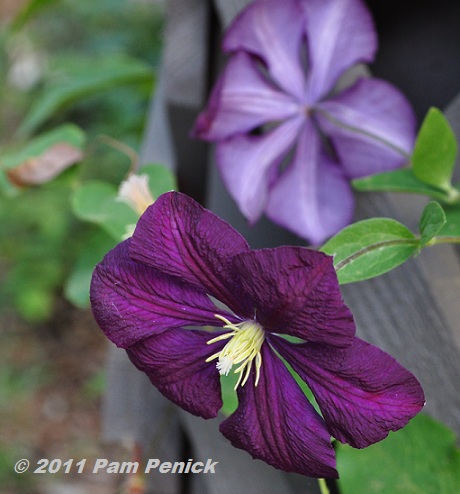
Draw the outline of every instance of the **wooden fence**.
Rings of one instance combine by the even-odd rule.
[[[153,98],[142,157],[143,162],[161,162],[176,170],[182,191],[191,195],[234,225],[249,241],[253,248],[287,244],[300,244],[300,240],[264,220],[254,228],[249,228],[225,190],[213,165],[212,150],[206,144],[189,139],[189,132],[196,115],[203,107],[213,80],[221,65],[219,50],[221,33],[238,11],[250,2],[243,0],[168,0],[164,55],[158,87]],[[458,253],[452,246],[442,246],[423,253],[392,272],[373,280],[342,287],[344,296],[356,319],[359,335],[389,352],[418,377],[424,387],[427,399],[426,412],[450,426],[460,435],[460,269]],[[146,457],[173,461],[210,458],[220,462],[215,474],[195,476],[153,475],[149,478],[149,494],[232,494],[236,492],[273,494],[318,493],[317,481],[278,471],[252,458],[245,452],[233,448],[218,432],[218,420],[205,421],[178,410],[163,398],[127,360],[123,351],[111,349],[108,367],[109,383],[105,404],[104,436],[109,440],[131,439],[144,444]],[[358,194],[357,219],[374,216],[390,216],[415,229],[425,199],[392,194]],[[449,91],[433,87],[433,94],[442,93],[432,101],[430,91],[416,108],[419,115],[424,113],[430,104],[446,104],[446,113],[460,138],[460,99],[454,100],[450,81]],[[441,2],[442,21],[454,26],[454,19],[449,16],[449,6],[459,11],[453,2]],[[416,38],[424,36],[421,29],[406,33],[408,46],[417,46]],[[429,2],[417,2],[418,17],[423,9],[430,15]],[[458,55],[452,63],[458,65],[460,44],[450,48]],[[397,39],[403,27],[393,26]],[[386,2],[388,9],[396,8],[396,2]],[[405,2],[408,11],[412,2]],[[401,56],[410,56],[403,50]]]

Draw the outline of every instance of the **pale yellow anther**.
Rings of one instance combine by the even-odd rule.
[[[225,339],[230,339],[221,351],[214,354],[205,361],[208,362],[218,358],[216,366],[221,375],[228,375],[233,366],[240,364],[233,372],[240,374],[235,389],[240,385],[244,386],[249,377],[252,365],[254,359],[256,374],[255,386],[257,386],[260,376],[260,371],[262,360],[260,350],[265,338],[264,330],[260,324],[253,320],[247,320],[241,323],[235,324],[230,321],[221,315],[215,314],[216,317],[226,324],[222,327],[232,330],[208,341],[207,344],[212,344]]]

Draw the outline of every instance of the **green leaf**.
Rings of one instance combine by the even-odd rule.
[[[431,107],[423,122],[417,138],[412,158],[413,170],[416,177],[424,183],[447,190],[451,189],[451,179],[457,153],[457,144],[455,136],[448,122],[440,110]]]
[[[90,238],[81,251],[72,271],[65,284],[64,289],[64,293],[66,297],[70,302],[79,307],[89,307],[89,288],[92,275],[95,265],[100,261],[107,252],[115,246],[116,242],[113,238],[103,231],[98,231]]]
[[[94,223],[99,225],[117,241],[121,241],[125,236],[130,225],[136,225],[139,215],[126,204],[117,199],[118,189],[115,185],[96,180],[87,182],[77,189],[73,197],[72,206],[75,215],[80,219]],[[154,199],[166,192],[177,188],[174,174],[165,166],[156,164],[148,164],[141,168],[137,175],[146,174],[149,178],[149,188]]]
[[[239,375],[231,371],[228,376],[224,376],[224,375],[220,377],[223,405],[221,411],[224,415],[228,416],[232,414],[237,408],[238,404],[238,400],[236,391],[234,388],[237,382]]]
[[[55,257],[45,258],[40,257],[40,262],[36,262],[32,259],[21,259],[21,263],[16,264],[9,272],[5,286],[12,290],[14,303],[16,309],[24,319],[33,322],[39,322],[44,321],[50,317],[52,313],[55,292],[62,278],[62,266]],[[36,241],[40,243],[40,238]]]
[[[100,225],[103,229],[117,241],[121,241],[127,232],[128,225],[135,224],[138,219],[137,215],[128,205],[116,200],[117,194],[117,189],[115,185],[100,181],[91,181],[84,184],[76,190],[72,200],[72,208],[75,214],[79,219]]]
[[[436,202],[429,202],[423,211],[419,223],[419,227],[421,235],[420,242],[420,247],[424,246],[441,231],[446,222],[446,216],[442,207]]]
[[[460,204],[455,206],[445,206],[444,210],[446,217],[446,222],[441,230],[437,235],[439,237],[460,237]]]
[[[445,191],[427,184],[419,180],[415,175],[412,169],[400,169],[353,180],[352,185],[356,190],[366,192],[372,191],[385,192],[400,192],[424,195],[440,200],[448,200],[449,196]]]
[[[15,303],[15,307],[21,316],[21,317],[30,322],[37,323],[46,321],[51,315],[53,310],[54,294],[51,290],[44,289],[39,287],[31,286],[33,287],[26,287],[21,291],[16,294]]]
[[[326,243],[321,249],[324,253],[334,256],[334,265],[337,271],[338,279],[341,284],[359,281],[375,277],[393,269],[411,257],[418,249],[419,241],[412,232],[403,225],[395,220],[386,218],[373,218],[355,223],[345,228]]]
[[[155,164],[147,164],[141,167],[141,169],[136,173],[140,175],[145,174],[149,176],[149,188],[152,194],[155,199],[164,193],[173,190],[177,190],[177,185],[176,178],[172,171],[163,165]]]
[[[35,102],[18,130],[18,136],[28,136],[59,111],[73,104],[79,100],[101,92],[116,88],[122,85],[145,82],[153,83],[153,71],[151,67],[143,62],[126,56],[116,55],[111,55],[101,59],[87,58],[78,59],[71,64],[69,60],[61,69],[61,76],[46,88],[41,96]]]
[[[423,414],[419,414],[403,429],[395,433],[391,432],[387,439],[362,450],[354,449],[349,446],[336,443],[337,457],[337,466],[340,476],[338,483],[341,494],[451,494],[460,492],[460,451],[455,445],[455,434],[444,425]]]
[[[0,155],[0,169],[4,170],[15,167],[30,158],[39,156],[53,145],[64,142],[83,150],[86,142],[86,135],[80,128],[72,124],[65,124],[50,131],[42,134],[20,145],[16,145],[13,149],[2,151]]]
[[[0,154],[0,170],[7,172],[8,170],[24,163],[31,158],[35,158],[40,156],[55,145],[66,143],[71,145],[83,151],[86,143],[86,134],[78,127],[72,124],[65,124],[52,130],[42,134],[26,142],[8,149],[2,150]],[[16,195],[18,190],[7,177],[7,173],[0,173],[0,190],[3,194],[11,196]]]
[[[10,26],[13,31],[18,30],[24,27],[26,23],[30,20],[35,16],[47,8],[60,1],[61,0],[30,0],[20,9],[18,13],[13,20]]]

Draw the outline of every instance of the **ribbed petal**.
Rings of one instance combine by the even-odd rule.
[[[261,58],[265,63],[272,78],[279,86],[299,100],[303,100],[305,84],[303,70],[300,63],[300,47],[303,35],[303,18],[298,0],[259,0],[254,2],[239,15],[229,28],[224,39],[223,47],[225,51],[230,52],[241,50],[251,53]]]
[[[246,384],[238,389],[239,405],[235,413],[221,423],[220,430],[231,442],[233,446],[246,450],[255,458],[260,459],[279,469],[314,477],[336,477],[334,452],[330,444],[330,436],[323,422],[285,367],[268,345],[264,344],[262,348],[262,364],[258,386],[254,387],[254,371]]]
[[[355,447],[362,448],[385,438],[390,430],[395,431],[401,428],[422,409],[425,401],[423,391],[417,379],[385,352],[357,338],[347,350],[339,350],[329,347],[312,344],[294,345],[278,338],[273,344],[276,349],[292,366],[295,371],[305,380],[312,390],[323,414],[327,426],[334,437]]]
[[[171,328],[189,325],[221,325],[214,314],[221,314],[228,318],[233,317],[217,309],[204,292],[181,281],[130,259],[128,255],[129,239],[111,250],[94,271],[90,289],[91,303],[95,319],[108,338],[118,346],[126,348],[141,340]]]
[[[331,138],[343,166],[348,176],[354,178],[393,169],[406,163],[412,151],[415,138],[415,116],[411,107],[403,95],[393,86],[385,81],[374,79],[360,79],[355,85],[337,96],[317,105],[318,111],[317,117],[322,129]]]
[[[331,257],[319,252],[301,247],[284,247],[256,250],[236,256],[235,267],[242,274],[244,289],[251,298],[258,322],[267,330],[277,333],[286,333],[310,341],[320,342],[343,347],[351,343],[355,333],[355,326],[351,312],[343,302]]]
[[[339,168],[324,152],[321,147],[320,137],[310,122],[307,122],[298,140],[297,149],[292,162],[277,182],[273,186],[270,192],[266,213],[270,219],[315,244],[319,244],[345,226],[351,221],[354,207],[353,196],[348,182]]]
[[[231,262],[235,255],[250,249],[242,236],[227,223],[184,194],[172,192],[161,195],[152,206],[150,206],[139,220],[130,245],[130,255],[136,260],[160,270],[164,273],[175,276],[205,291],[227,305],[241,316],[251,316],[252,311],[240,293],[239,282],[235,278]]]
[[[274,129],[261,136],[243,135],[234,137],[218,144],[216,153],[217,161],[224,182],[230,193],[237,203],[240,210],[247,219],[254,223],[260,217],[267,203],[270,182],[280,162],[294,143],[304,119],[300,116],[286,121]]]
[[[313,103],[328,93],[345,70],[360,62],[369,62],[373,60],[377,46],[377,37],[370,13],[360,0],[310,0],[302,2],[306,23],[309,60],[308,101]]]
[[[217,83],[212,93],[207,107],[199,116],[193,132],[197,137],[208,140],[221,140],[236,134],[242,134],[266,123],[283,120],[299,112],[299,105],[289,96],[279,91],[266,81],[257,67],[260,63],[245,52],[238,52],[230,58],[220,79]]]
[[[216,416],[222,404],[219,373],[214,362],[206,363],[206,359],[214,353],[221,350],[226,342],[215,344],[210,346],[205,343],[217,334],[200,331],[173,329],[147,339],[129,348],[127,352],[131,360],[139,369],[147,374],[153,384],[170,400],[190,413],[206,418],[212,418]]]

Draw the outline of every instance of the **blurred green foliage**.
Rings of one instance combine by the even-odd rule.
[[[419,414],[403,429],[395,433],[391,432],[386,439],[363,450],[356,449],[344,444],[336,443],[338,469],[340,473],[339,486],[341,494],[452,494],[457,491],[460,484],[460,450],[456,445],[456,438],[454,432],[444,425],[423,414]]]
[[[97,179],[118,185],[132,165],[132,157],[123,152],[123,147],[130,147],[133,154],[139,150],[149,101],[154,87],[155,72],[160,55],[163,19],[161,6],[156,2],[143,2],[132,0],[78,0],[33,0],[24,3],[15,16],[0,28],[0,184],[0,307],[13,306],[23,318],[33,321],[47,320],[52,314],[55,297],[66,293],[65,284],[69,276],[78,277],[73,271],[81,249],[95,237],[96,227],[79,222],[72,213],[70,201],[75,191],[87,181]],[[45,140],[49,134],[71,122],[83,137],[76,145],[85,153],[83,160],[51,182],[39,186],[20,189],[8,183],[5,171],[38,154],[33,144]],[[95,251],[94,264],[111,244],[108,239],[101,250]]]

